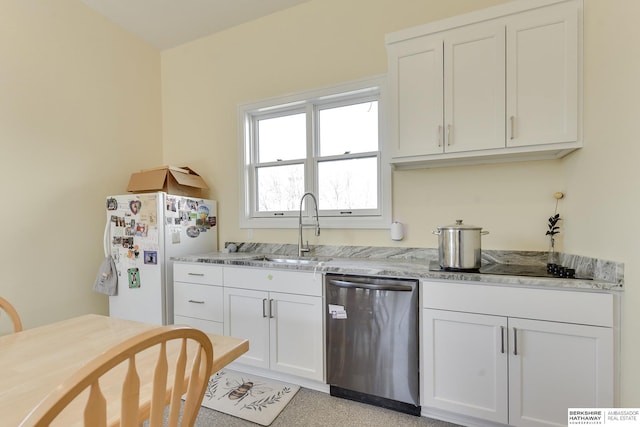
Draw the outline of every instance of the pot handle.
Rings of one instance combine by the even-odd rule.
[[[479,234],[484,235],[491,233],[488,231],[480,231],[482,232]]]
[[[441,231],[439,230],[434,230],[433,229],[432,234],[436,235],[440,235],[441,233]]]

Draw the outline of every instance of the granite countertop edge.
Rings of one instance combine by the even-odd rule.
[[[280,256],[268,253],[235,253],[213,252],[211,253],[172,257],[173,261],[215,264],[229,266],[240,266],[270,268],[294,271],[306,271],[337,274],[352,274],[404,278],[425,279],[464,282],[475,282],[492,285],[513,286],[593,291],[623,291],[622,284],[592,279],[567,279],[548,277],[537,277],[483,274],[473,272],[429,271],[430,260],[404,260],[367,258],[309,257],[315,262],[308,264],[288,264],[266,260],[263,258],[298,258],[291,256]]]

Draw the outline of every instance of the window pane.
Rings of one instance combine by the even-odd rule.
[[[346,106],[319,110],[320,156],[340,155],[346,152],[356,153],[378,151],[378,101],[374,101]]]
[[[258,203],[257,210],[261,212],[270,211],[290,211],[299,209],[298,203],[304,192],[304,166],[301,164],[258,168],[256,172],[257,174],[258,190],[257,199]]]
[[[306,155],[306,117],[304,113],[265,119],[258,120],[258,162],[272,162],[280,160],[304,159]]]
[[[366,209],[377,209],[377,185],[377,158],[354,159],[322,162],[318,163],[319,190],[319,208],[323,210]]]

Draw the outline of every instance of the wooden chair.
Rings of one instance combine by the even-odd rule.
[[[0,296],[0,309],[3,309],[9,316],[12,321],[13,325],[14,332],[19,332],[23,330],[23,326],[20,317],[18,313],[11,303],[4,298]]]
[[[30,427],[47,427],[68,405],[86,402],[84,409],[84,425],[100,427],[120,425],[124,426],[139,426],[148,418],[150,427],[162,426],[166,408],[169,404],[168,427],[178,426],[182,395],[186,393],[180,425],[192,427],[200,408],[213,366],[213,349],[211,341],[204,332],[187,326],[170,325],[156,328],[131,338],[112,348],[88,363],[42,400],[22,422],[19,426]],[[113,401],[107,402],[104,395],[109,395],[107,387],[105,376],[118,369],[122,370],[122,388]],[[142,386],[151,398],[151,403],[140,403],[141,386],[139,371],[142,371],[142,360],[150,361],[149,365],[156,365],[151,369],[147,369],[149,383]],[[75,410],[78,415],[73,421],[79,423],[81,410]],[[83,395],[88,397],[83,400],[77,397],[88,389]],[[169,384],[168,378],[174,378],[173,384]],[[153,346],[156,353],[148,353]],[[143,359],[142,352],[150,355]]]

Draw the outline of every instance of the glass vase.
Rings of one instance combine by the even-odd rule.
[[[548,253],[547,266],[547,270],[552,273],[556,266],[560,265],[559,254],[555,249],[555,243],[553,237],[550,240],[550,245]]]

